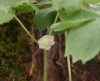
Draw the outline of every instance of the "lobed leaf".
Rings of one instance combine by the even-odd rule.
[[[11,20],[12,20],[15,14],[15,10],[14,10],[11,8],[18,7],[20,5],[22,5],[24,3],[28,3],[28,0],[0,0],[0,24],[3,24],[10,21]]]
[[[89,21],[93,20],[93,18],[83,18],[85,19],[73,20],[68,21],[64,21],[57,23],[56,23],[51,26],[51,30],[52,28],[55,32],[64,31],[65,30],[74,28],[79,27],[83,25]]]
[[[67,13],[67,15],[69,15],[76,11],[81,9],[83,6],[83,0],[51,0],[53,6],[52,7],[56,10],[60,10],[65,9]]]
[[[99,15],[94,12],[88,9],[82,9],[80,10],[79,10],[73,13],[69,16],[68,14],[67,16],[67,12],[64,10],[60,10],[59,12],[59,16],[61,20],[61,21],[65,21],[74,20],[88,18],[95,18]]]
[[[72,54],[73,58],[73,60],[74,62],[81,59],[84,63],[85,62],[94,57],[100,50],[100,35],[99,37],[100,33],[100,18],[98,18],[93,21],[84,25],[81,27],[75,29],[71,29],[68,34],[68,36],[66,42],[65,56],[69,55],[67,54]]]

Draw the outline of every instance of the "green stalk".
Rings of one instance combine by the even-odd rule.
[[[47,80],[48,72],[47,74],[48,70],[47,68],[48,64],[48,59],[47,55],[48,55],[46,50],[43,50],[44,54],[44,68],[43,77],[43,81],[47,81]],[[57,14],[55,18],[54,22],[55,24],[59,16],[58,11]],[[51,35],[53,31],[53,29],[51,29],[49,33],[49,35]]]
[[[68,53],[67,57],[67,61],[68,69],[68,75],[69,81],[72,81],[72,77],[71,68],[70,55]],[[67,30],[65,33],[65,41],[67,38]],[[67,42],[67,41],[66,40],[66,42]],[[65,53],[66,53],[66,52],[65,51]]]
[[[48,55],[46,50],[43,50],[44,54],[44,75],[43,73],[44,77],[43,75],[43,81],[47,81],[47,77],[48,75],[47,71],[48,61],[48,56],[47,58]]]
[[[69,81],[72,81],[72,77],[71,70],[71,66],[70,59],[70,55],[68,55],[67,58],[68,69],[68,73]]]
[[[15,18],[20,25],[24,30],[30,37],[34,42],[38,44],[38,43],[34,36],[32,35],[31,34],[26,28],[23,24],[16,15]]]
[[[59,12],[57,12],[54,22],[55,24],[57,21],[59,16]],[[53,31],[53,29],[51,29],[49,33],[49,35],[51,35]]]

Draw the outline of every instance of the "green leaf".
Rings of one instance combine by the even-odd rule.
[[[13,10],[11,10],[9,5],[6,1],[2,0],[0,0],[0,24],[1,24],[5,23],[11,20],[12,18],[13,20],[14,14]],[[5,7],[5,5],[6,5],[6,6]]]
[[[88,3],[96,3],[100,2],[100,0],[84,0]]]
[[[84,5],[84,4],[83,0],[66,0],[67,4],[66,2],[64,8],[68,16],[69,15],[70,15],[75,12],[79,10],[83,9]]]
[[[29,0],[4,0],[4,2],[10,4],[8,5],[12,7],[10,8],[14,8],[24,4],[25,3],[29,3]],[[1,1],[2,1],[3,0],[1,0]]]
[[[8,22],[13,19],[13,18],[15,14],[15,10],[11,9],[14,7],[16,7],[23,4],[23,3],[27,3],[29,1],[27,0],[0,0],[0,24],[3,24]]]
[[[90,21],[96,18],[98,15],[93,12],[92,12],[88,10],[80,10],[76,12],[69,16],[67,14],[65,11],[66,10],[62,10],[60,11],[59,12],[59,16],[61,20],[61,22],[57,23],[52,25],[51,28],[53,28],[55,32],[59,32],[57,31],[61,32],[60,31],[66,32],[65,31],[65,30],[73,28],[80,27]],[[64,31],[63,31],[63,30],[64,30]]]
[[[7,11],[7,12],[0,10],[0,24],[3,24],[9,22],[12,18],[13,20],[14,14],[15,13],[11,10]]]
[[[52,29],[56,32],[60,31],[64,31],[65,30],[74,28],[79,27],[82,25],[83,25],[87,22],[93,20],[93,18],[85,18],[83,19],[76,20],[68,21],[64,21],[57,23],[56,23],[52,25],[51,24],[51,29]]]
[[[59,16],[62,21],[76,20],[79,19],[90,18],[94,18],[98,16],[96,13],[88,9],[83,9],[79,10],[73,13],[69,16],[65,10],[60,10],[59,12]]]
[[[35,15],[34,20],[34,24],[35,24],[37,29],[40,31],[42,31],[51,25],[54,21],[54,20],[56,13],[53,9],[49,8],[44,9],[41,10]]]
[[[9,22],[12,18],[13,20],[14,15],[14,11],[13,11],[10,9],[6,11],[2,10],[1,9],[2,7],[0,5],[0,20],[0,24],[3,24]]]
[[[67,14],[68,15],[76,11],[81,9],[83,6],[83,0],[51,0],[53,5],[53,9],[54,8],[57,10],[61,10],[63,8],[66,10]]]
[[[29,0],[30,4],[31,3],[37,2],[34,0]]]
[[[64,7],[64,6],[66,2],[66,0],[51,0],[52,4],[54,9],[58,10]]]
[[[50,1],[42,1],[37,4],[36,5],[41,9],[52,7],[52,5]]]
[[[19,12],[17,13],[26,13],[34,11],[37,13],[39,11],[38,7],[33,4],[28,4],[24,3],[24,4],[19,6],[15,8],[13,8],[17,11]]]
[[[97,18],[97,19],[89,23],[84,25],[81,27],[75,29],[71,29],[68,33],[68,36],[66,41],[65,56],[69,55],[67,54],[72,54],[73,58],[73,60],[74,62],[78,60],[83,60],[81,61],[85,62],[89,60],[95,56],[97,55],[100,50],[100,18]]]

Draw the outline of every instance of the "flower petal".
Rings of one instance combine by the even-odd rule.
[[[49,50],[50,49],[53,44],[54,46],[55,41],[54,40],[54,36],[50,35],[46,35],[44,36],[38,40],[39,48],[46,49],[44,50]]]

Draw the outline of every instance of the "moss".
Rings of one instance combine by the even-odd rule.
[[[24,74],[23,69],[22,71],[20,65],[17,64],[18,58],[22,55],[26,53],[29,53],[30,51],[30,47],[29,43],[28,43],[30,39],[29,40],[27,35],[20,26],[17,22],[18,21],[12,20],[10,23],[2,25],[1,27],[0,25],[0,81],[3,81],[9,78],[10,81],[26,81],[26,76]],[[21,16],[21,15],[19,16],[23,22],[24,22],[27,27],[28,25],[28,29],[30,29],[30,25],[33,24],[29,21],[27,23],[27,19],[28,20],[32,20],[32,16],[31,18],[28,13],[27,15]],[[26,16],[29,16],[29,17],[26,18]]]

